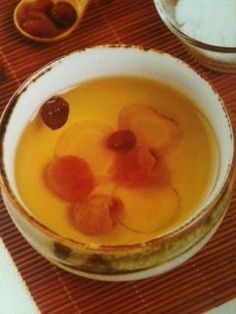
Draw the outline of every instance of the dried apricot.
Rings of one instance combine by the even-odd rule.
[[[99,235],[105,234],[109,232],[113,229],[117,222],[116,217],[121,214],[119,213],[122,209],[123,206],[121,200],[117,198],[103,194],[93,194],[88,199],[83,202],[77,202],[73,208],[73,212],[74,222],[79,231],[85,234],[94,236]]]
[[[42,12],[29,12],[26,19],[22,22],[21,26],[24,31],[31,35],[39,37],[50,37],[54,36],[59,33],[56,27],[52,21]]]
[[[32,11],[39,11],[47,14],[48,13],[49,13],[52,8],[54,4],[53,1],[49,0],[37,0],[37,1],[30,3],[29,10]]]
[[[77,17],[77,14],[75,8],[69,3],[61,1],[59,1],[53,6],[50,12],[50,16],[55,23],[57,25],[60,27],[68,27],[72,25],[75,21]]]
[[[69,112],[69,105],[63,98],[56,96],[54,96],[45,102],[41,108],[40,111],[41,116],[43,121],[50,129],[54,130],[59,128],[63,126],[66,122],[68,118]]]
[[[29,13],[30,6],[29,4],[25,4],[20,6],[18,11],[17,14],[17,18],[20,24],[21,24],[25,21],[26,21],[27,18]]]
[[[75,156],[61,156],[63,157],[56,158],[51,161],[47,167],[45,173],[45,181],[48,187],[57,195],[67,201],[73,202],[79,200],[84,200],[95,187],[93,176],[87,162],[80,158]]]
[[[107,143],[107,147],[113,150],[122,152],[126,152],[133,148],[135,145],[136,141],[136,137],[134,133],[131,130],[125,129],[121,130],[119,130],[111,134],[108,138]]]

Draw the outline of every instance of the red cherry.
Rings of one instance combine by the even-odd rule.
[[[119,130],[111,134],[108,138],[107,143],[107,147],[110,149],[122,152],[126,152],[130,150],[135,146],[136,142],[136,137],[134,133],[130,130],[126,129],[122,130]]]
[[[86,198],[93,189],[95,185],[93,177],[90,169],[86,161],[78,157],[74,156],[62,156],[51,161],[51,162],[46,169],[45,176],[46,183],[51,190],[56,194],[62,198],[67,201],[73,201],[82,200]]]
[[[50,129],[54,130],[59,128],[63,126],[66,122],[68,118],[69,112],[69,105],[63,98],[56,96],[54,96],[45,102],[41,108],[40,113],[43,121]]]

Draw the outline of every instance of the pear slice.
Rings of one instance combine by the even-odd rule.
[[[128,105],[123,108],[120,113],[119,120],[119,129],[128,129],[132,131],[136,134],[137,139],[141,145],[146,145],[160,152],[168,153],[172,149],[176,146],[180,139],[182,133],[179,124],[173,119],[159,112],[153,108],[149,106],[145,105],[136,104],[134,105]]]
[[[160,231],[175,222],[178,216],[180,208],[180,203],[179,196],[176,190],[168,184],[160,188],[152,187],[137,189],[118,187],[115,194],[123,203],[123,211],[121,211],[118,219],[120,224],[124,227],[136,233],[151,233]]]
[[[113,132],[113,129],[107,125],[99,121],[95,120],[82,120],[84,121],[79,121],[71,126],[60,136],[55,148],[54,154],[58,157],[58,156],[69,155],[76,156],[83,159],[88,163],[90,168],[95,176],[99,181],[105,177],[109,176],[109,169],[111,168],[113,161],[113,153],[106,146],[107,137]]]

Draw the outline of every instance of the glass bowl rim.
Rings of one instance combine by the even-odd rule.
[[[187,42],[187,43],[202,49],[209,51],[221,53],[228,53],[228,54],[232,53],[236,53],[236,47],[222,46],[215,45],[206,43],[198,40],[188,35],[183,32],[171,22],[167,14],[166,15],[166,10],[164,9],[162,4],[162,0],[153,0],[154,4],[155,7],[164,24],[178,37],[182,40]]]

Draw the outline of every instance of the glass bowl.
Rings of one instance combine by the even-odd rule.
[[[0,121],[1,158],[0,169],[0,180],[3,199],[10,215],[18,229],[31,245],[42,255],[51,262],[68,271],[89,278],[108,281],[122,281],[142,279],[163,273],[178,266],[198,252],[210,239],[219,226],[229,205],[234,177],[234,139],[230,121],[221,99],[208,82],[201,77],[185,63],[165,53],[135,47],[119,46],[101,46],[75,52],[59,59],[45,66],[30,77],[17,91],[10,101]],[[45,101],[52,96],[79,83],[92,79],[110,76],[126,76],[145,77],[169,84],[182,92],[195,102],[197,107],[209,121],[216,135],[219,153],[219,167],[217,177],[207,196],[194,214],[186,221],[170,232],[142,243],[123,245],[99,245],[92,243],[83,243],[64,237],[37,221],[20,197],[14,180],[14,158],[17,144],[24,128]]]
[[[181,26],[176,19],[175,14],[175,8],[179,0],[154,0],[155,7],[159,15],[164,23],[168,28],[185,46],[193,56],[197,59],[199,63],[206,67],[219,72],[234,73],[236,72],[236,47],[228,47],[212,45],[195,39],[191,37],[186,34],[181,30]]]

